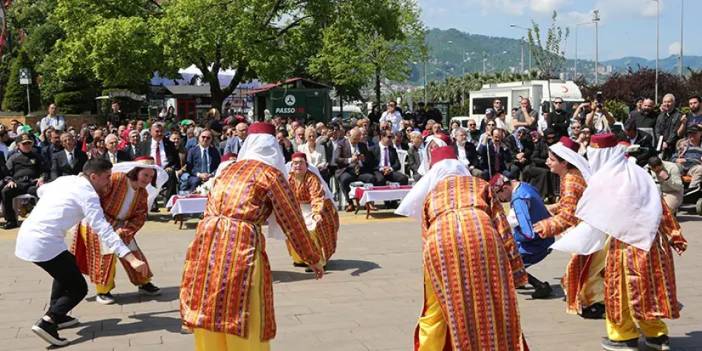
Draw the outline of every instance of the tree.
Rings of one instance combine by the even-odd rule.
[[[556,25],[557,21],[557,12],[553,11],[551,24],[548,29],[546,34],[545,41],[542,40],[540,27],[536,22],[532,20],[532,27],[528,31],[528,40],[533,59],[541,73],[541,78],[547,80],[547,87],[550,99],[553,99],[550,87],[550,79],[557,78],[565,61],[565,51],[560,49],[565,46],[565,42],[569,34],[569,27],[564,31],[562,27]]]
[[[301,48],[299,44],[307,38],[315,39],[328,18],[329,10],[336,1],[330,0],[305,1],[291,0],[243,0],[223,2],[218,0],[180,0],[163,3],[163,16],[153,21],[156,45],[163,49],[164,66],[173,68],[194,65],[201,71],[203,80],[209,83],[213,107],[220,108],[223,100],[233,92],[240,82],[254,78],[273,81],[283,79],[293,65],[299,73],[299,66],[288,64],[303,59],[295,55],[301,52],[307,53],[311,42]],[[235,69],[235,75],[229,84],[222,86],[218,78],[219,72],[225,69]]]
[[[32,63],[27,54],[24,50],[20,50],[19,54],[13,61],[9,78],[5,88],[2,104],[2,109],[6,111],[22,111],[25,113],[29,113],[27,101],[27,87],[19,83],[20,69],[25,68],[29,69],[31,73],[30,98],[31,108],[36,108],[41,104],[39,91],[37,87],[36,73]]]
[[[425,30],[419,18],[421,14],[414,1],[406,0],[380,0],[372,2],[358,1],[341,2],[336,9],[336,20],[323,30],[322,48],[310,63],[310,71],[317,77],[332,84],[339,90],[349,92],[358,91],[372,81],[376,102],[380,104],[382,80],[404,81],[411,71],[410,63],[426,51],[424,43]]]

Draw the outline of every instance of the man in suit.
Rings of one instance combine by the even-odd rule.
[[[169,178],[164,187],[166,190],[166,197],[169,198],[177,193],[177,178],[174,170],[181,169],[181,162],[174,144],[164,137],[164,126],[160,123],[154,123],[150,129],[150,135],[141,143],[138,156],[149,156],[155,159],[155,164],[163,168],[167,173]],[[157,205],[154,201],[153,211],[157,210]]]
[[[402,185],[408,185],[408,177],[404,174],[400,172],[401,166],[397,151],[393,145],[393,140],[394,136],[392,132],[386,129],[385,131],[381,132],[379,144],[375,146],[371,149],[371,152],[376,170],[374,171],[375,185],[383,185],[387,182],[396,182]]]
[[[140,145],[140,136],[138,130],[131,130],[128,135],[128,141],[127,145],[122,149],[126,152],[128,159],[132,160],[138,157]]]
[[[468,135],[465,129],[459,127],[455,133],[455,143],[452,145],[459,161],[463,163],[471,172],[472,175],[480,177],[483,174],[479,167],[480,167],[477,151],[473,143],[468,142],[467,137]]]
[[[418,172],[421,162],[420,150],[422,149],[424,140],[420,131],[413,131],[410,135],[410,140],[411,142],[408,148],[408,159],[406,171],[407,175],[412,177],[415,181],[419,181],[421,176]]]
[[[491,139],[487,141],[487,145],[479,145],[478,153],[481,158],[481,169],[483,172],[483,178],[489,180],[494,175],[500,173],[513,180],[512,175],[509,170],[508,163],[512,161],[512,156],[509,150],[503,143],[504,133],[504,129],[496,128],[491,131]]]
[[[51,161],[53,154],[63,149],[61,140],[60,136],[61,132],[51,128],[47,135],[50,140],[47,140],[48,144],[44,145],[40,150],[44,163],[46,167],[45,172],[47,175],[50,171]]]
[[[107,150],[101,157],[109,161],[113,164],[120,162],[131,161],[126,151],[118,149],[119,139],[115,134],[108,134],[105,139],[105,146]]]
[[[348,203],[346,211],[350,212],[355,209],[349,198],[350,184],[355,181],[360,181],[366,183],[373,183],[375,182],[373,157],[368,151],[367,146],[361,142],[361,130],[357,127],[350,130],[347,138],[341,139],[337,141],[337,147],[334,151],[334,159],[337,165],[336,176],[339,181],[344,196]]]
[[[651,135],[637,128],[637,122],[633,119],[630,118],[625,124],[624,129],[629,142],[633,145],[638,145],[640,148],[635,156],[637,161],[636,162],[639,166],[644,167],[647,163],[650,157],[656,154],[653,143],[653,139]]]
[[[81,172],[84,165],[88,158],[86,154],[78,148],[76,148],[76,143],[75,138],[70,132],[65,132],[61,134],[60,139],[63,147],[62,151],[57,152],[52,155],[50,176],[48,178],[50,182],[61,176],[68,175],[77,175]]]
[[[219,152],[216,148],[212,146],[213,132],[208,129],[201,131],[199,138],[199,142],[198,146],[190,148],[187,152],[186,161],[186,171],[180,176],[180,190],[183,191],[191,192],[201,184],[213,177],[219,165],[221,160]]]

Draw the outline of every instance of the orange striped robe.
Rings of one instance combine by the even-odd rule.
[[[452,176],[440,181],[425,200],[423,215],[423,259],[425,272],[429,277],[447,323],[453,350],[459,351],[484,350],[521,350],[525,347],[520,324],[515,286],[526,284],[526,274],[501,205],[492,194],[488,183],[478,177],[462,176]]]
[[[238,161],[226,168],[216,180],[209,195],[203,220],[199,222],[195,236],[187,251],[180,293],[180,308],[182,320],[185,326],[236,335],[246,338],[248,333],[249,294],[256,253],[260,252],[263,260],[262,283],[263,292],[262,325],[250,327],[262,328],[261,341],[271,340],[276,335],[271,272],[265,249],[265,240],[261,227],[272,212],[277,222],[300,257],[308,264],[315,264],[320,261],[320,256],[310,239],[300,208],[283,174],[275,168],[255,160]]]
[[[136,189],[129,211],[124,221],[119,221],[117,217],[124,203],[129,185],[129,181],[125,173],[112,173],[111,182],[99,195],[106,220],[112,225],[115,230],[122,229],[126,231],[119,235],[126,245],[130,245],[137,231],[141,229],[147,219],[148,203],[148,192],[143,188]],[[99,236],[82,222],[77,228],[72,246],[72,250],[76,256],[76,260],[82,272],[90,277],[92,283],[102,285],[108,285],[109,274],[115,261],[112,253],[102,254]],[[120,260],[131,282],[136,285],[141,285],[148,281],[153,275],[150,270],[145,277],[134,270],[128,262]],[[131,251],[138,259],[148,263],[140,249]],[[86,230],[87,241],[83,241],[81,230]]]
[[[669,242],[674,241],[686,242],[681,234],[679,224],[665,203],[663,203],[663,216],[655,239],[652,246],[648,252],[612,238],[608,252],[605,270],[605,302],[608,319],[616,324],[620,324],[622,320],[622,280],[624,278],[630,305],[629,309],[636,320],[653,320],[661,318],[674,319],[679,318],[679,313],[681,306],[677,299],[673,254]]]
[[[325,192],[320,179],[315,175],[308,171],[305,175],[304,179],[300,182],[292,173],[288,179],[291,187],[298,201],[302,204],[310,204],[313,213],[321,215],[322,219],[317,225],[315,231],[319,239],[323,250],[323,254],[326,262],[333,255],[336,249],[337,239],[337,235],[339,227],[339,220],[338,213],[331,200],[325,198]]]
[[[551,237],[562,234],[568,229],[577,225],[580,221],[575,215],[577,205],[587,185],[579,170],[571,168],[560,181],[560,199],[557,205],[550,209],[554,215],[535,224],[534,231],[546,237]],[[571,313],[580,313],[582,308],[601,301],[592,301],[593,297],[589,296],[582,299],[580,297],[589,272],[589,268],[597,260],[603,260],[605,256],[601,252],[588,255],[573,255],[567,266],[562,282],[566,297],[566,312]]]

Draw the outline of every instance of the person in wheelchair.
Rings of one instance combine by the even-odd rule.
[[[687,175],[691,177],[689,187],[691,190],[699,188],[702,181],[702,145],[701,141],[702,131],[698,126],[694,125],[687,128],[687,134],[688,138],[684,141],[678,143],[678,147],[672,159],[682,170],[683,175]]]

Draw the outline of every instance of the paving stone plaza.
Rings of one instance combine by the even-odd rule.
[[[352,351],[385,350],[407,351],[412,349],[413,331],[422,303],[421,241],[419,223],[381,212],[374,218],[367,220],[362,215],[342,214],[338,249],[328,266],[328,272],[322,280],[316,281],[301,268],[293,268],[283,242],[268,240],[267,249],[273,272],[278,332],[271,349],[279,351],[316,350]],[[75,328],[62,331],[60,335],[73,341],[65,350],[166,350],[193,350],[193,335],[180,333],[178,290],[185,250],[193,236],[196,219],[190,219],[181,231],[164,216],[151,216],[158,221],[149,221],[137,237],[155,275],[152,281],[162,289],[162,295],[154,298],[140,297],[129,283],[121,266],[117,270],[116,305],[96,304],[92,285],[87,298],[72,313],[83,323]],[[0,343],[0,350],[43,350],[48,345],[32,333],[30,327],[40,317],[47,306],[51,282],[47,274],[38,267],[13,257],[16,231],[0,231]],[[604,322],[583,319],[564,313],[563,291],[558,286],[551,300],[531,300],[529,290],[518,290],[522,327],[532,350],[599,350],[601,337],[605,335]],[[679,299],[685,305],[680,319],[669,322],[672,350],[702,350],[702,235],[702,222],[698,216],[679,216],[689,247],[684,256],[675,256]],[[554,253],[529,272],[556,285],[569,257],[561,253]]]

